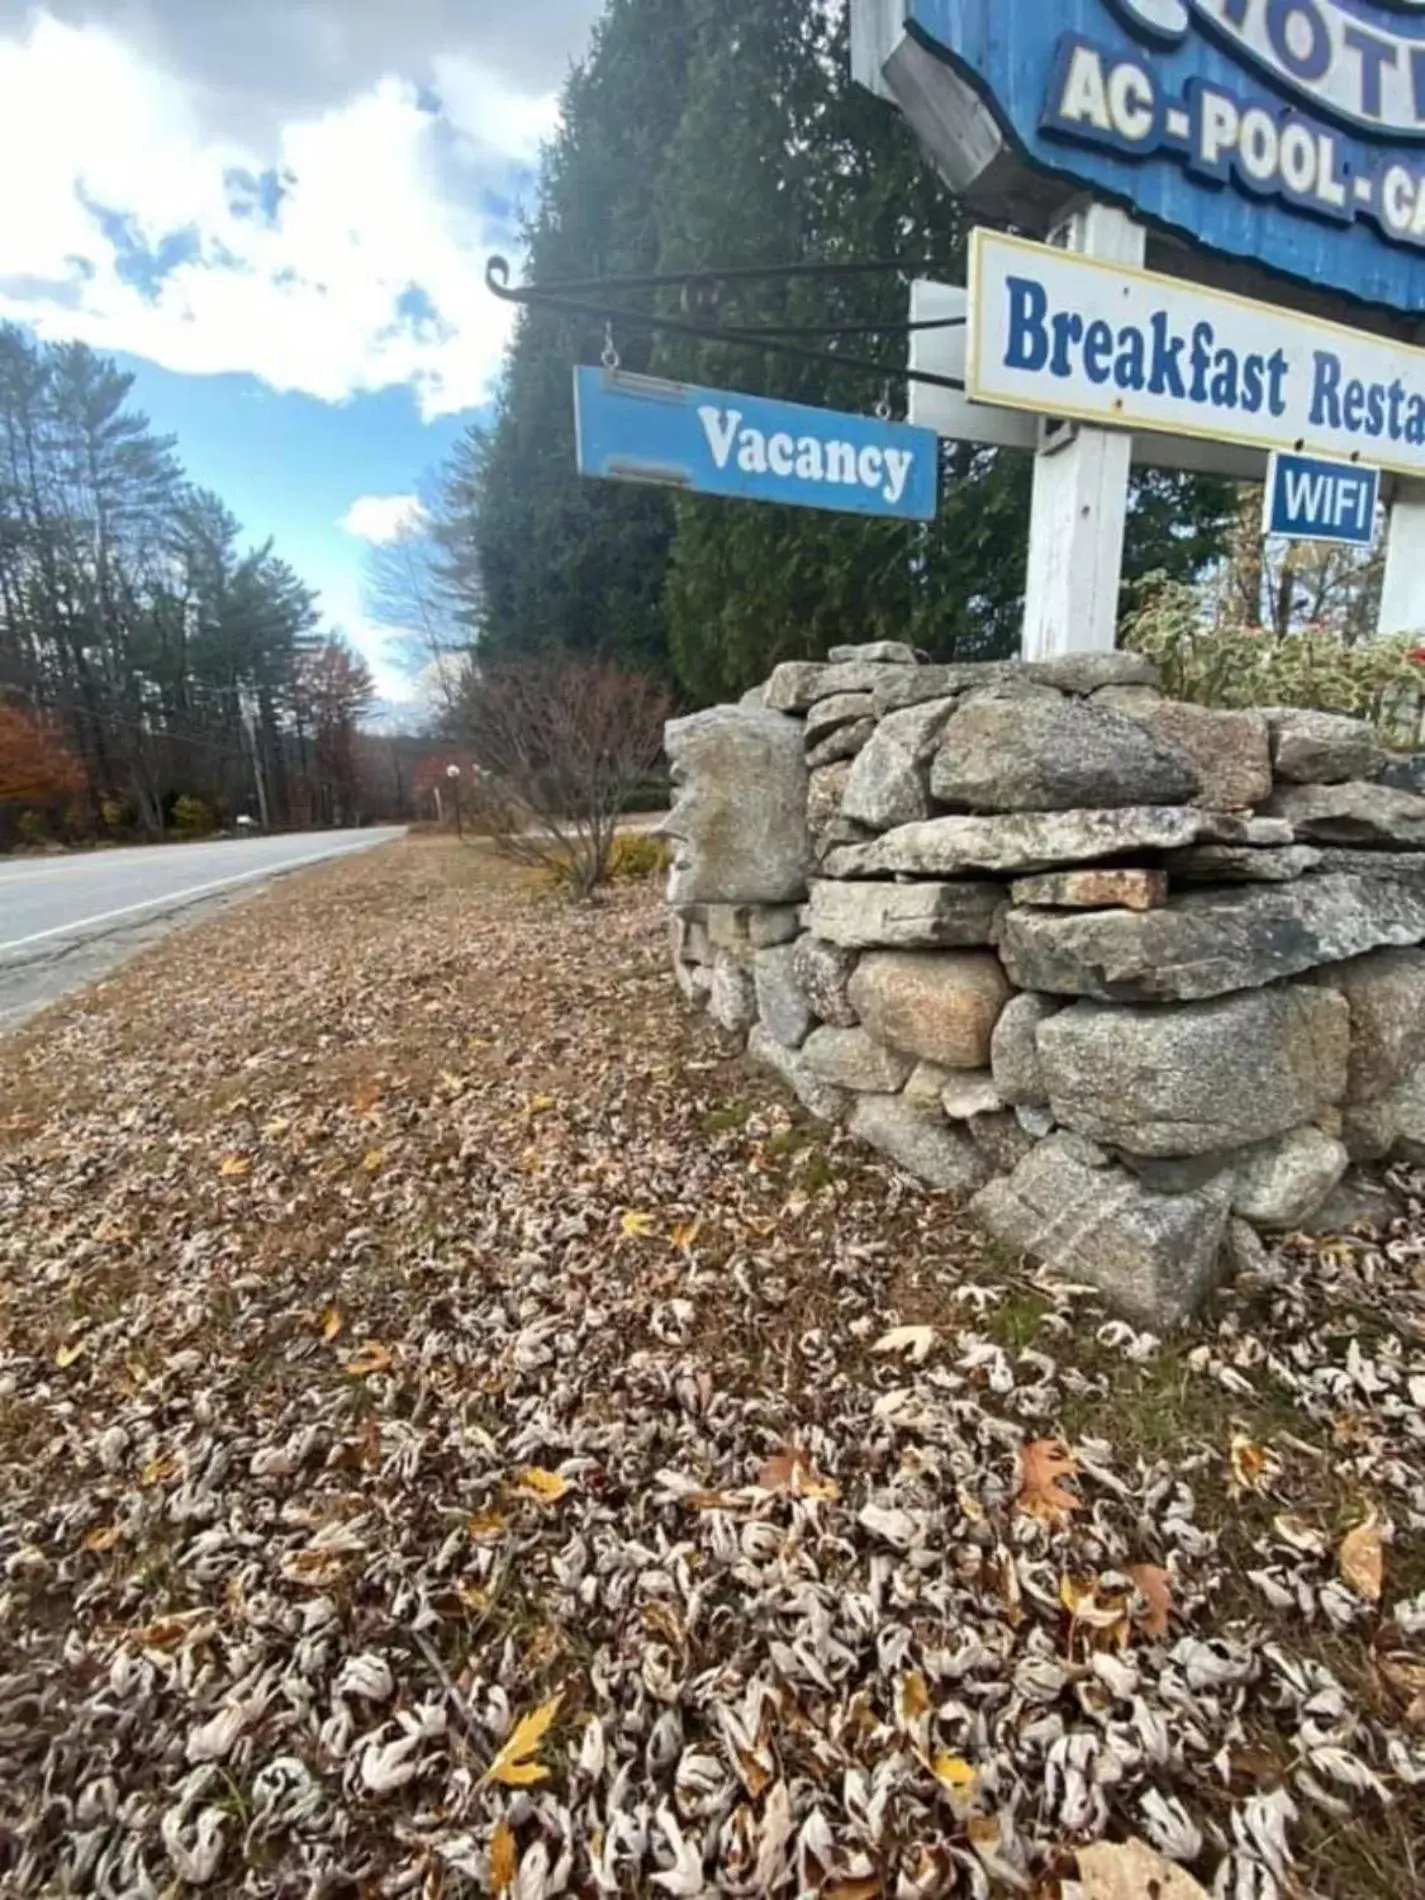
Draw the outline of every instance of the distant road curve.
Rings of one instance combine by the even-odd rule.
[[[62,954],[76,945],[151,921],[240,887],[389,843],[404,836],[403,827],[364,830],[330,831],[185,845],[123,849],[47,859],[19,859],[0,862],[0,971]]]

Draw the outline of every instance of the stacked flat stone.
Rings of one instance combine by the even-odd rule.
[[[888,643],[779,667],[743,712],[786,749],[782,775],[738,786],[761,842],[740,867],[734,825],[701,842],[712,902],[682,903],[674,919],[675,963],[684,990],[782,1077],[812,1114],[837,1121],[930,1184],[966,1195],[988,1232],[1072,1280],[1096,1285],[1131,1318],[1162,1331],[1192,1313],[1227,1262],[1253,1259],[1259,1233],[1350,1222],[1350,1165],[1425,1158],[1425,806],[1419,760],[1386,760],[1365,722],[1301,710],[1215,711],[1164,699],[1153,666],[1134,654],[1080,655],[1041,664],[919,665],[909,650]],[[736,901],[767,857],[772,806],[785,875],[775,904]]]

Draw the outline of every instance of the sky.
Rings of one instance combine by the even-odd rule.
[[[0,314],[48,340],[79,339],[115,357],[136,378],[132,403],[173,436],[193,480],[220,493],[256,541],[268,538],[322,595],[325,614],[365,651],[387,699],[409,697],[364,609],[361,582],[367,549],[409,520],[417,485],[489,403],[509,330],[510,311],[487,293],[483,272],[492,252],[517,253],[517,215],[532,193],[540,146],[557,124],[557,95],[572,61],[584,53],[599,0],[13,0],[0,6]]]

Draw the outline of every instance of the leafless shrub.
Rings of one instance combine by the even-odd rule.
[[[634,788],[650,774],[660,755],[671,701],[657,683],[603,661],[560,658],[512,662],[481,672],[470,684],[464,707],[463,736],[481,775],[475,789],[477,808],[503,851],[517,860],[557,871],[574,898],[587,899],[605,879],[620,816]]]

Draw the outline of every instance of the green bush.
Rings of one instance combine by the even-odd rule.
[[[1198,593],[1183,584],[1166,584],[1158,588],[1125,626],[1124,645],[1152,659],[1162,671],[1164,691],[1173,697],[1204,705],[1231,708],[1289,705],[1367,718],[1377,725],[1386,743],[1404,748],[1419,745],[1425,708],[1425,652],[1416,636],[1375,638],[1352,645],[1328,628],[1311,627],[1279,639],[1271,630],[1206,620]]]
[[[647,833],[630,833],[615,837],[600,883],[628,883],[664,876],[671,864],[671,848],[663,838]],[[572,890],[575,885],[574,867],[568,855],[548,860],[542,868],[541,876],[546,884],[560,891]]]
[[[180,837],[194,839],[208,836],[214,830],[215,820],[211,809],[202,799],[186,794],[178,798],[173,809],[173,827]]]
[[[47,842],[49,835],[49,828],[44,814],[36,810],[28,809],[22,812],[17,822],[18,833],[23,844],[32,847],[37,847]]]

